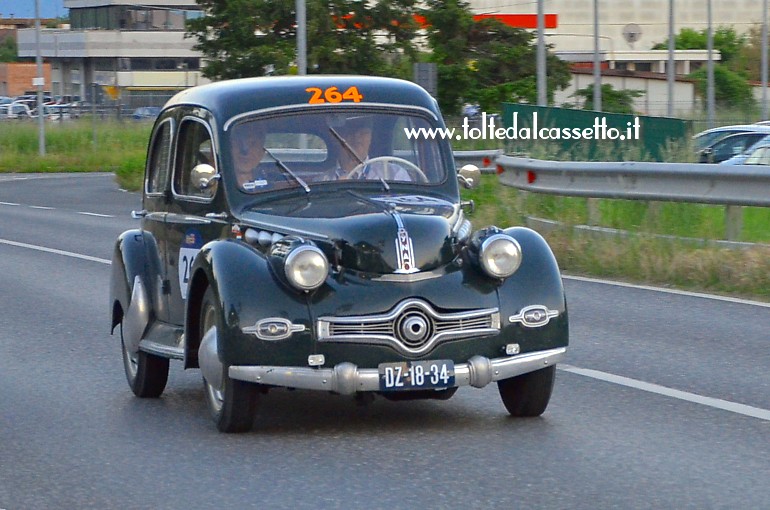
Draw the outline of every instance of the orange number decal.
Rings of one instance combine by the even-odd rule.
[[[339,103],[343,101],[361,102],[364,97],[355,86],[352,86],[343,92],[339,91],[338,87],[334,86],[322,90],[316,87],[312,87],[306,88],[306,92],[310,93],[311,96],[308,102],[310,104]]]
[[[336,86],[328,88],[324,91],[324,96],[327,101],[331,103],[337,103],[341,102],[343,97]]]
[[[314,87],[306,88],[306,92],[312,93],[312,95],[308,102],[310,104],[321,104],[325,102],[321,96],[323,91],[319,88]]]
[[[356,86],[352,86],[342,94],[342,99],[349,100],[358,103],[363,99],[363,95],[360,94]]]

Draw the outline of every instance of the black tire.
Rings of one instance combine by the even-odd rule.
[[[157,356],[140,351],[136,353],[130,353],[126,347],[123,337],[122,324],[121,322],[121,342],[123,362],[127,381],[133,393],[139,398],[158,398],[164,390],[167,383],[169,370],[169,359]]]
[[[231,379],[228,374],[228,366],[223,366],[222,389],[214,387],[203,377],[204,390],[207,406],[219,431],[228,433],[247,432],[252,428],[258,402],[259,391],[256,385],[241,381]],[[218,331],[223,331],[223,317],[218,300],[213,289],[209,287],[205,293],[201,307],[200,328],[201,339],[211,327],[217,327]]]
[[[503,402],[510,415],[518,417],[533,417],[540,416],[547,408],[553,389],[555,378],[555,365],[546,368],[511,378],[498,381],[498,389]]]

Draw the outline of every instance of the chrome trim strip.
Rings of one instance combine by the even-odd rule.
[[[284,105],[244,112],[230,118],[224,124],[223,130],[226,132],[232,124],[244,118],[260,115],[268,115],[284,111],[299,110],[317,110],[337,108],[350,108],[352,103],[344,103],[327,103],[323,106],[311,106],[306,103],[300,103],[288,105]],[[438,121],[438,117],[433,112],[426,108],[412,105],[399,105],[392,103],[374,103],[362,102],[360,103],[354,103],[356,107],[362,106],[373,109],[385,109],[393,111],[402,110],[412,110],[427,114],[433,119]]]
[[[343,362],[330,369],[302,367],[254,366],[229,366],[229,376],[233,379],[273,386],[334,392],[346,395],[362,392],[378,392],[380,376],[377,368],[359,368],[351,363]],[[481,388],[490,383],[532,372],[559,363],[566,358],[566,347],[542,350],[508,357],[490,359],[480,356],[475,356],[466,362],[455,365],[455,387],[470,386]]]
[[[173,347],[169,346],[145,339],[143,339],[139,344],[139,350],[152,354],[171,359],[184,360],[184,349],[179,347]]]
[[[442,271],[423,272],[415,273],[403,273],[385,274],[372,278],[371,281],[393,282],[398,283],[412,283],[442,277],[445,273]]]
[[[471,311],[439,314],[426,302],[416,299],[408,299],[403,301],[386,314],[361,316],[325,316],[317,318],[316,327],[318,342],[351,343],[388,346],[405,355],[417,356],[428,352],[441,342],[457,338],[468,338],[478,336],[497,334],[500,329],[500,320],[498,308],[490,308]],[[405,309],[410,307],[419,308],[437,322],[435,334],[420,347],[414,348],[407,346],[394,336],[380,333],[368,334],[362,333],[331,335],[331,329],[333,325],[343,325],[350,324],[361,325],[362,329],[368,325],[374,325],[387,327],[389,322],[394,321]],[[442,323],[465,320],[489,318],[490,323],[493,327],[478,327],[461,330],[445,331],[439,330]]]

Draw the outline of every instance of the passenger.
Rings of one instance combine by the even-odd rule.
[[[264,126],[259,122],[251,122],[237,125],[233,129],[232,138],[232,151],[235,168],[236,179],[239,187],[247,191],[252,191],[257,188],[267,186],[268,182],[258,172],[259,165],[265,154],[265,142],[266,132]]]

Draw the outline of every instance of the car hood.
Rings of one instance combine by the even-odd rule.
[[[243,210],[240,216],[244,224],[253,228],[283,235],[296,235],[313,240],[326,252],[332,262],[350,269],[381,274],[394,273],[410,273],[431,270],[450,262],[455,258],[454,237],[462,217],[459,206],[449,201],[434,197],[417,195],[401,196],[378,195],[368,196],[349,191],[341,194],[312,196],[264,203]]]

